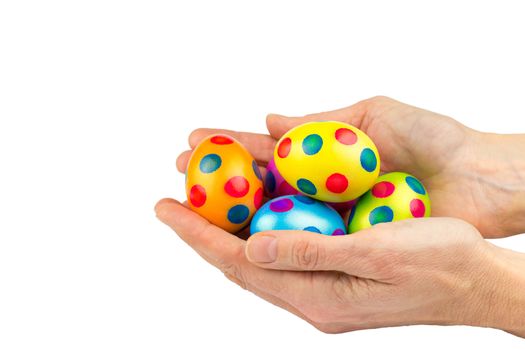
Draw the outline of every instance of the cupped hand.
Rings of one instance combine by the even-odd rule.
[[[218,268],[231,280],[266,300],[295,314],[324,332],[336,333],[369,328],[415,324],[461,324],[496,327],[521,335],[525,330],[523,306],[519,285],[510,283],[512,273],[503,268],[495,247],[483,239],[474,227],[458,219],[440,218],[414,219],[378,225],[351,235],[331,237],[304,231],[271,231],[259,233],[251,237],[247,242],[211,224],[179,202],[166,198],[157,204],[156,211],[160,220],[168,225],[206,260]]]
[[[410,173],[421,179],[428,189],[432,203],[433,216],[444,216],[460,218],[471,223],[486,237],[501,237],[522,232],[525,228],[525,219],[521,220],[525,205],[520,205],[525,197],[525,166],[516,164],[517,157],[523,145],[516,147],[496,135],[484,134],[471,129],[448,117],[418,108],[384,97],[375,97],[342,109],[299,117],[285,117],[271,114],[267,119],[268,135],[212,129],[198,129],[191,134],[189,141],[192,148],[203,138],[210,134],[220,132],[232,135],[245,145],[261,165],[265,165],[272,156],[276,141],[291,128],[308,121],[335,120],[349,123],[359,128],[369,135],[377,146],[380,154],[382,172],[401,171]],[[177,163],[180,171],[184,171],[191,151],[187,151],[179,156]]]

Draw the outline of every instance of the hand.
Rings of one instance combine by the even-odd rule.
[[[500,328],[525,337],[525,280],[522,272],[525,268],[525,257],[521,254],[500,249],[483,240],[475,227],[457,219],[443,218],[414,219],[379,225],[350,235],[331,237],[303,231],[271,231],[259,233],[251,237],[247,242],[213,225],[175,200],[166,199],[159,202],[156,207],[157,216],[174,230],[206,260],[221,270],[231,280],[266,300],[297,315],[324,332],[337,333],[360,329],[413,324],[439,324],[443,325],[462,324]]]
[[[194,131],[190,137],[190,146],[194,148],[200,140],[211,133],[222,132],[234,136],[245,145],[262,166],[273,156],[274,143],[290,128],[309,121],[324,120],[337,120],[353,124],[368,134],[377,145],[381,158],[381,172],[402,171],[410,173],[421,179],[429,191],[432,202],[432,216],[446,216],[460,218],[473,224],[486,237],[500,237],[523,232],[525,228],[525,157],[523,153],[525,146],[525,136],[506,136],[482,133],[470,129],[450,118],[405,104],[385,97],[376,97],[339,110],[309,115],[305,117],[293,118],[271,115],[266,119],[270,135],[234,132],[226,130],[202,129]],[[184,171],[190,151],[185,151],[178,159],[179,170]]]

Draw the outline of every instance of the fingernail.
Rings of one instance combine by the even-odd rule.
[[[248,241],[247,250],[247,256],[249,260],[260,263],[266,263],[275,262],[277,255],[277,239],[272,236],[261,236],[259,237],[255,236],[250,240]]]

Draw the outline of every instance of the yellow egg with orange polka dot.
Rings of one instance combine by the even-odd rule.
[[[368,136],[358,128],[345,123],[333,121],[325,122],[311,122],[300,125],[290,130],[284,134],[277,144],[274,153],[274,161],[279,172],[286,181],[296,189],[304,194],[322,201],[339,203],[350,201],[357,198],[370,189],[379,175],[380,161],[376,146]]]
[[[227,135],[211,135],[200,142],[193,151],[188,163],[186,178],[186,192],[190,208],[205,218],[213,224],[233,233],[238,231],[247,225],[256,210],[261,206],[263,198],[262,177],[257,164],[251,155],[238,141]]]

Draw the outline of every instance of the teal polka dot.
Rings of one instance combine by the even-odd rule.
[[[377,207],[370,212],[369,217],[369,221],[371,225],[374,225],[380,223],[391,222],[393,219],[393,212],[391,208],[387,206],[379,206],[381,207]]]
[[[407,176],[405,180],[409,187],[415,192],[422,195],[425,195],[426,193],[425,189],[419,180],[412,176]]]
[[[302,178],[297,181],[297,185],[300,190],[304,193],[311,195],[315,195],[317,192],[317,190],[314,184],[310,181],[306,179]]]
[[[305,228],[304,227],[304,231],[308,231],[317,233],[321,233],[321,231],[317,228],[313,226],[309,226]]]
[[[351,210],[350,214],[348,218],[348,225],[350,225],[355,215],[357,205],[354,205]]]
[[[240,224],[244,222],[248,218],[249,214],[249,209],[247,206],[243,205],[239,204],[241,205],[236,205],[233,207],[229,209],[227,216],[229,221],[235,224]]]
[[[211,173],[215,171],[221,166],[222,162],[222,161],[219,155],[215,154],[208,154],[201,159],[199,166],[201,172],[206,173]]]
[[[305,154],[309,155],[313,155],[319,152],[323,144],[323,140],[319,135],[315,134],[310,134],[312,135],[309,135],[305,138],[304,139],[302,143],[302,148]]]
[[[361,153],[360,157],[360,161],[362,166],[366,171],[371,172],[375,171],[377,166],[377,159],[375,153],[369,148],[365,148]]]
[[[294,198],[299,201],[305,204],[312,204],[316,202],[311,198],[306,196],[300,195],[295,195]]]

